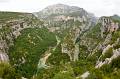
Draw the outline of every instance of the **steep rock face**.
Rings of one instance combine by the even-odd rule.
[[[85,57],[87,56],[89,59],[90,55],[91,57],[94,56],[96,56],[93,58],[97,58],[95,60],[97,61],[95,61],[96,63],[95,68],[99,68],[103,66],[104,64],[108,64],[112,62],[113,59],[119,57],[119,52],[118,54],[119,50],[119,21],[112,20],[114,19],[110,17],[102,17],[98,20],[98,24],[97,22],[96,26],[92,27],[87,31],[80,37],[80,41],[79,42],[80,46],[84,46],[87,48],[84,49],[84,53],[86,52],[85,50],[87,50],[87,55]],[[82,47],[80,47],[81,50]]]
[[[80,51],[79,50],[79,45],[80,44],[76,43],[78,37],[79,37],[81,30],[79,28],[75,28],[75,27],[71,29],[69,33],[71,34],[69,34],[65,37],[63,42],[61,46],[62,46],[62,53],[67,53],[70,58],[71,61],[75,61],[78,60],[79,57],[78,56]]]
[[[4,51],[0,51],[0,63],[5,62],[3,63],[8,63],[9,62],[9,58],[7,54],[5,53],[2,52]]]
[[[108,47],[109,45],[110,44],[112,39],[113,39],[114,35],[113,33],[117,32],[118,29],[119,31],[119,23],[114,21],[112,18],[108,17],[101,17],[98,21],[98,23],[93,28],[89,28],[91,29],[87,31],[89,32],[87,32],[81,37],[81,41],[80,44],[83,45],[87,46],[88,50],[93,53],[92,54],[92,55],[99,50],[103,50],[102,51],[106,49],[107,45]],[[94,43],[93,41],[94,39]]]
[[[41,11],[39,12],[41,13],[37,13],[36,12],[37,16],[44,18],[48,17],[49,15],[58,14],[58,15],[61,14],[68,14],[72,13],[77,12],[82,12],[81,15],[81,16],[87,14],[87,12],[86,12],[81,8],[73,6],[70,6],[62,4],[54,4],[56,5],[52,5],[47,7]],[[40,14],[42,15],[39,15]],[[74,14],[73,13],[73,15],[74,15]],[[78,13],[78,15],[79,15],[79,14]],[[69,16],[70,15],[68,15],[68,16]]]
[[[103,61],[98,61],[98,64],[96,64],[95,68],[99,68],[103,66],[105,64],[110,64],[111,63],[113,59],[115,59],[120,56],[120,49],[116,49],[114,50],[113,51],[113,55],[109,58],[107,58]]]
[[[102,25],[101,30],[101,35],[103,38],[103,33],[108,32],[112,32],[116,31],[119,27],[118,22],[114,22],[110,17],[101,17],[99,20],[99,21]]]
[[[79,23],[82,24],[83,22],[83,24],[87,23],[86,24],[85,26],[89,26],[85,28],[89,28],[91,25],[95,24],[96,20],[96,18],[93,14],[89,13],[83,9],[75,6],[70,6],[62,4],[54,4],[56,5],[52,5],[47,7],[41,11],[36,13],[34,13],[38,18],[45,21],[45,26],[48,27],[50,28],[48,29],[56,29],[53,31],[58,30],[65,29],[70,27],[74,25],[75,22],[79,24]]]
[[[6,50],[8,47],[6,41],[1,38],[0,41],[0,62],[8,62],[9,60],[7,53],[6,55]]]
[[[93,61],[91,63],[94,62],[94,68],[97,70],[98,69],[98,71],[100,71],[100,72],[102,71],[103,72],[105,71],[105,72],[108,72],[106,70],[112,70],[113,69],[114,70],[109,72],[108,74],[112,75],[109,73],[118,72],[118,70],[117,69],[119,69],[118,67],[120,66],[116,66],[116,67],[114,67],[115,64],[118,64],[119,63],[119,60],[114,63],[114,65],[112,64],[114,61],[113,60],[119,59],[119,56],[120,56],[119,54],[120,54],[119,48],[120,48],[120,43],[119,43],[120,42],[119,39],[120,39],[120,36],[119,36],[120,34],[119,24],[120,24],[120,22],[119,21],[115,21],[116,20],[110,17],[102,17],[98,20],[98,23],[94,27],[92,27],[87,31],[80,38],[79,44],[80,44],[80,49],[84,49],[81,51],[81,50],[80,50],[80,54],[82,58],[84,56],[84,59],[86,57],[86,60],[90,58],[91,61]],[[87,51],[87,55],[84,56],[85,53],[86,53],[86,50],[89,50]],[[92,77],[90,77],[88,76],[88,79]],[[83,51],[84,54],[82,54],[82,51]],[[91,74],[93,75],[92,73],[89,74],[90,76]],[[109,79],[113,79],[114,77]],[[111,66],[109,67],[109,66]],[[82,59],[81,59],[82,60]],[[102,70],[103,69],[103,70]],[[116,70],[115,69],[116,69]],[[104,73],[105,74],[105,73]],[[96,78],[96,77],[95,78]],[[109,78],[109,77],[108,77]],[[104,79],[104,78],[103,78]]]
[[[0,61],[3,62],[8,62],[9,60],[8,51],[10,46],[14,45],[14,41],[20,34],[21,36],[21,32],[23,29],[35,27],[37,23],[35,24],[31,21],[33,21],[37,18],[32,14],[30,14],[24,13],[26,14],[22,13],[24,14],[20,13],[14,13],[4,12],[0,12],[0,14],[4,15],[5,18],[2,17],[0,20],[1,20],[0,27]],[[12,18],[14,19],[9,19]],[[16,14],[16,18],[15,16]]]
[[[103,48],[102,54],[99,58],[96,64],[95,68],[99,68],[106,64],[110,64],[111,63],[113,59],[115,59],[120,56],[120,52],[119,43],[120,42],[119,37],[118,37],[115,42],[111,45],[109,45],[109,44],[112,39],[110,39],[106,47],[105,45],[105,48]],[[115,47],[118,46],[117,48]],[[113,35],[112,37],[114,37]]]

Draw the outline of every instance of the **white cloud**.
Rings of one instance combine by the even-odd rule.
[[[3,11],[15,11],[22,12],[20,11],[25,12],[35,12],[39,11],[48,6],[54,4],[61,3],[75,6],[79,6],[79,7],[83,8],[89,12],[91,12],[95,14],[97,16],[103,16],[103,15],[107,16],[115,14],[119,14],[120,16],[120,0],[0,0],[0,10]]]
[[[2,3],[10,1],[11,0],[0,0],[0,3]]]

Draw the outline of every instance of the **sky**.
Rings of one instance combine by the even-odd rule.
[[[22,12],[36,12],[40,11],[46,7],[50,5],[61,3],[62,4],[66,4],[72,6],[77,6],[81,8],[83,8],[88,12],[95,14],[95,16],[99,17],[102,16],[110,16],[116,14],[120,15],[120,0],[0,0],[0,11],[7,11]]]

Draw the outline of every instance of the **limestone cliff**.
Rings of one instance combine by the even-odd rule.
[[[76,7],[77,6],[72,6],[61,4],[54,4],[56,5],[52,5],[47,7],[41,11],[39,12],[34,13],[38,18],[45,21],[45,26],[49,27],[49,29],[61,30],[64,29],[68,28],[74,25],[74,23],[81,24],[83,23],[84,25],[84,22],[88,22],[85,24],[88,24],[86,28],[90,28],[88,27],[94,24],[95,24],[96,20],[97,20],[95,16],[93,14],[89,13],[82,8]]]
[[[36,27],[38,20],[37,19],[33,14],[27,13],[22,13],[24,14],[20,13],[16,13],[12,12],[14,13],[8,12],[0,12],[0,14],[2,14],[4,16],[8,16],[8,17],[1,19],[0,28],[0,61],[3,62],[8,62],[9,60],[9,56],[6,54],[10,53],[8,51],[10,46],[14,45],[14,41],[20,34],[21,36],[21,32],[23,29]],[[37,27],[41,27],[42,26],[37,26]],[[16,14],[16,18],[15,16]],[[36,23],[35,21],[36,19]],[[11,18],[13,19],[10,19]]]

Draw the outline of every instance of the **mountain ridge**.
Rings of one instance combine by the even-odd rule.
[[[65,15],[69,14],[69,17],[72,13],[76,14],[74,13],[79,13],[75,16],[81,16],[86,15],[87,17],[89,13],[88,13],[82,8],[75,6],[71,6],[63,4],[53,4],[55,5],[51,5],[41,10],[41,11],[33,14],[37,15],[38,17],[45,16],[46,17],[51,15],[52,14],[60,14],[58,15],[62,14],[60,15]],[[40,13],[41,16],[39,16]]]

